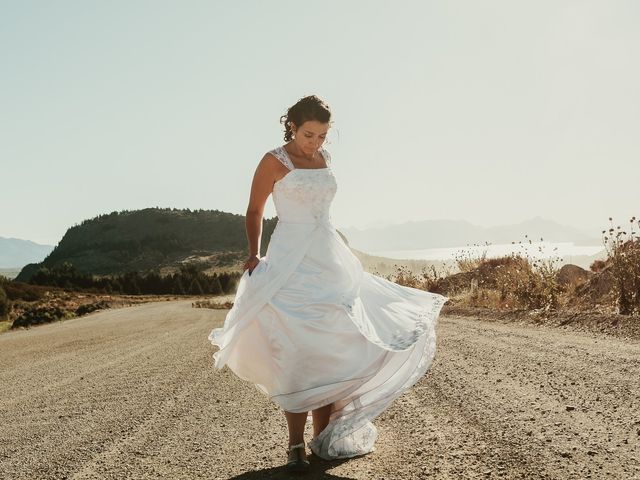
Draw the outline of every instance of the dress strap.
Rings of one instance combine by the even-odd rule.
[[[274,156],[284,165],[290,170],[292,170],[295,168],[285,149],[281,146],[267,152]]]
[[[332,165],[331,164],[331,156],[329,152],[324,148],[321,148],[321,152],[324,158],[327,165],[328,166]]]

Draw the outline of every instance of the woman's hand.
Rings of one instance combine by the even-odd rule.
[[[260,261],[259,257],[256,255],[254,255],[249,257],[246,261],[244,265],[244,270],[249,270],[249,275],[251,275],[252,271],[253,271]]]

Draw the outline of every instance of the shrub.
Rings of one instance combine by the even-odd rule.
[[[195,308],[223,309],[231,309],[233,306],[233,302],[225,301],[227,302],[217,302],[210,300],[199,300],[192,303],[192,307]]]
[[[551,311],[558,310],[563,289],[557,279],[558,269],[556,265],[560,260],[557,256],[549,258],[537,258],[530,256],[524,245],[525,251],[521,254],[514,253],[496,258],[486,258],[485,252],[480,256],[464,253],[456,258],[458,266],[462,271],[438,282],[435,291],[449,295],[460,295],[456,300],[468,306],[477,306],[502,309],[518,309]],[[545,253],[542,246],[537,249],[543,254]]]
[[[75,311],[76,316],[81,316],[93,312],[97,310],[106,309],[110,307],[110,305],[108,302],[101,300],[93,303],[80,305]]]
[[[32,325],[39,324],[48,323],[60,320],[68,316],[66,312],[57,306],[37,306],[26,311],[13,321],[12,328],[23,327],[28,327]]]
[[[43,298],[48,288],[15,281],[8,281],[2,286],[9,300],[14,301],[21,300],[29,302],[39,300]]]
[[[6,294],[5,290],[1,287],[0,288],[0,320],[5,320],[7,317],[9,310],[9,301]]]
[[[590,268],[590,270],[595,273],[599,273],[603,271],[606,266],[606,262],[602,260],[595,260],[591,263]]]

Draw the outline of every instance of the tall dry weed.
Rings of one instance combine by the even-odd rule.
[[[562,287],[557,280],[558,264],[561,260],[556,254],[549,255],[541,244],[537,249],[541,255],[538,257],[530,255],[528,249],[523,248],[521,253],[514,253],[508,256],[512,259],[512,268],[502,270],[497,280],[502,295],[512,295],[518,305],[522,308],[530,310],[539,310],[543,312],[552,312],[557,310],[560,304],[560,296],[562,292]],[[530,246],[533,241],[525,235]],[[544,242],[543,237],[539,241]],[[556,246],[553,251],[557,250]]]
[[[468,249],[462,249],[456,252],[454,256],[455,262],[460,272],[469,272],[478,268],[487,258],[487,250],[483,250],[480,254],[477,249],[470,248]],[[480,244],[473,244],[472,247],[480,247]],[[491,242],[485,242],[484,246],[489,246]]]
[[[613,219],[609,217],[610,229],[602,231],[602,238],[607,254],[606,263],[610,265],[614,281],[613,287],[619,313],[625,315],[640,314],[640,237],[635,229],[640,226],[640,222],[635,216],[630,219],[628,232],[620,226],[613,228]]]
[[[407,267],[402,265],[395,265],[395,272],[386,276],[386,279],[401,285],[424,290],[430,291],[444,278],[452,274],[449,266],[445,264],[439,268],[434,265],[423,267],[419,273],[415,273]]]

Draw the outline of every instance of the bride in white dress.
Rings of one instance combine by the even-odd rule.
[[[437,319],[447,297],[421,290],[402,286],[366,272],[331,223],[330,206],[337,189],[329,152],[322,147],[330,124],[330,109],[315,95],[298,100],[280,120],[286,125],[285,144],[268,152],[261,160],[254,175],[246,218],[249,253],[232,308],[228,313],[223,327],[213,329],[207,338],[220,349],[213,354],[216,369],[227,366],[241,379],[248,381],[283,409],[289,426],[288,469],[300,471],[309,467],[305,452],[304,431],[306,421],[313,421],[314,435],[307,445],[315,455],[324,459],[348,458],[374,451],[377,432],[372,420],[425,374],[435,356]],[[259,258],[263,210],[271,193],[279,219],[264,257]]]

